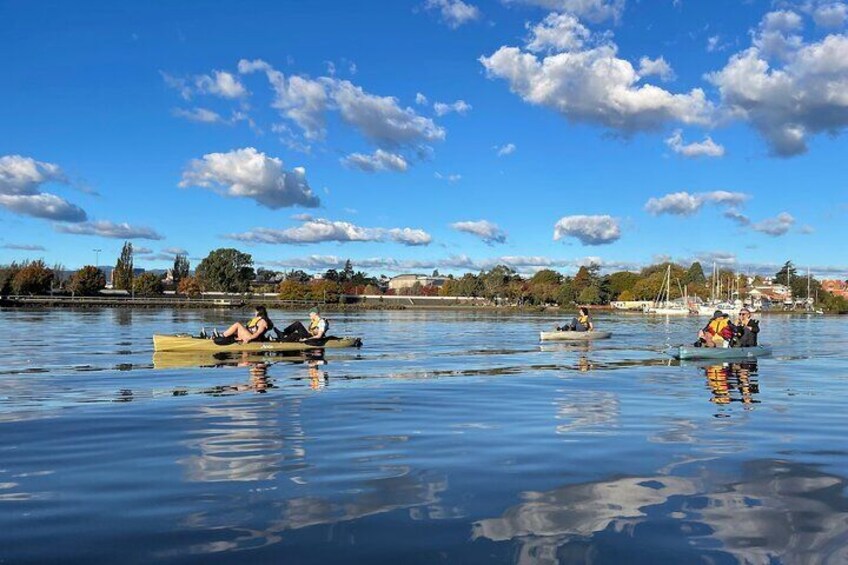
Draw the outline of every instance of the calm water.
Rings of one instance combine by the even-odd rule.
[[[614,332],[614,339],[589,345],[539,345],[537,332],[557,322],[550,316],[441,312],[380,312],[332,316],[334,333],[363,336],[362,350],[330,350],[324,358],[214,358],[152,355],[151,333],[220,328],[237,313],[105,310],[0,311],[0,330],[6,336],[0,368],[0,562],[278,562],[732,563],[846,563],[848,559],[848,353],[848,318],[765,317],[761,341],[775,346],[775,355],[753,364],[713,365],[671,362],[661,354],[665,345],[692,341],[701,319],[648,320],[640,316],[600,316],[596,323]],[[271,312],[279,323],[295,314]]]

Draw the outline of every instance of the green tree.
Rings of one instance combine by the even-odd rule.
[[[355,273],[350,259],[345,262],[342,272],[340,274],[340,282],[347,282],[351,281]]]
[[[163,292],[163,283],[160,276],[150,272],[145,272],[133,280],[133,290],[135,295],[148,297],[161,295]]]
[[[608,278],[610,295],[612,300],[625,300],[620,296],[626,291],[631,291],[639,279],[639,275],[635,273],[627,271],[621,271],[610,274]]]
[[[121,253],[118,259],[112,276],[113,282],[113,288],[120,290],[132,291],[133,285],[133,273],[134,269],[133,250],[133,246],[131,242],[125,241],[123,245]]]
[[[0,296],[6,296],[12,293],[12,281],[23,266],[13,261],[11,264],[3,266],[0,270]]]
[[[43,260],[38,260],[24,263],[14,276],[12,283],[12,290],[17,294],[45,294],[49,293],[54,276],[53,271],[46,266]]]
[[[557,292],[556,301],[560,306],[569,306],[577,302],[577,295],[573,283],[573,279],[566,277],[560,286]]]
[[[210,252],[208,256],[201,261],[196,270],[196,275],[207,290],[222,292],[234,292],[243,293],[248,291],[250,287],[250,281],[254,278],[253,261],[251,255],[232,248],[221,248]]]
[[[190,270],[190,264],[188,258],[185,254],[177,254],[174,259],[172,271],[172,276],[174,284],[174,287],[178,289],[180,282],[189,276]]]
[[[478,276],[471,273],[466,273],[463,277],[456,281],[457,285],[456,289],[459,296],[472,297],[477,297],[482,295],[483,291],[483,286]]]
[[[509,267],[504,265],[498,265],[487,272],[482,272],[479,276],[482,284],[483,296],[491,301],[497,297],[505,297],[509,283],[516,277],[515,271]]]
[[[285,274],[285,280],[293,280],[304,283],[309,282],[312,278],[311,276],[302,270],[291,270]]]
[[[701,263],[695,260],[691,265],[682,279],[682,283],[686,285],[697,284],[703,284],[707,281]]]
[[[72,275],[68,283],[69,290],[76,295],[86,296],[95,295],[106,286],[106,281],[105,276],[101,270],[94,266],[89,265],[82,268]]]
[[[594,286],[589,286],[580,291],[578,298],[578,302],[581,304],[599,304],[601,301],[601,297],[600,292],[598,287]]]

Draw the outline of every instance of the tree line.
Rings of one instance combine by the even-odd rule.
[[[685,295],[707,299],[720,287],[727,293],[734,290],[744,297],[748,288],[748,277],[725,268],[708,277],[699,261],[686,266],[666,262],[647,266],[638,272],[620,271],[602,274],[598,265],[581,266],[574,275],[566,275],[551,269],[543,269],[526,278],[508,266],[502,264],[481,272],[439,278],[441,285],[415,284],[399,291],[386,289],[385,280],[354,269],[349,259],[341,270],[329,269],[316,278],[302,270],[274,271],[262,268],[255,270],[252,255],[232,248],[222,248],[211,251],[199,264],[192,275],[188,258],[182,254],[175,257],[168,282],[168,288],[183,296],[196,297],[207,291],[234,293],[276,293],[282,300],[304,300],[328,303],[338,302],[342,294],[399,294],[425,296],[478,297],[500,304],[523,305],[604,305],[614,301],[654,300],[658,295],[670,266],[672,284],[669,290],[671,300]],[[47,294],[51,292],[64,292],[79,295],[95,295],[107,285],[104,272],[89,264],[63,279],[64,268],[57,264],[50,268],[41,259],[0,266],[0,294]],[[160,296],[167,288],[162,276],[148,272],[135,275],[132,242],[125,242],[112,274],[113,288],[142,296]],[[831,311],[848,312],[848,300],[821,290],[820,280],[799,273],[790,260],[773,277],[775,282],[789,287],[794,297],[817,297],[819,306]],[[765,282],[763,277],[754,277],[754,284]]]

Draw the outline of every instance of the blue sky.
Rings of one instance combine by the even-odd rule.
[[[848,6],[838,1],[550,0],[440,0],[351,2],[88,2],[84,3],[4,1],[0,5],[0,51],[6,54],[0,82],[0,262],[39,257],[75,268],[93,262],[97,248],[103,265],[113,263],[125,238],[134,241],[137,266],[162,269],[182,249],[196,262],[216,247],[237,247],[252,254],[258,266],[323,270],[349,258],[370,273],[477,270],[505,261],[524,273],[551,266],[567,273],[592,260],[607,269],[634,268],[666,257],[768,271],[788,259],[828,276],[848,276],[848,264],[838,245],[848,234],[848,193],[844,161],[848,144]]]

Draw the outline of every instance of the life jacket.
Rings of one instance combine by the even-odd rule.
[[[329,331],[330,325],[328,320],[321,318],[316,319],[318,320],[310,320],[310,324],[308,329],[311,334],[315,332],[318,329],[320,322],[324,322],[325,327],[324,332],[325,337]]]
[[[707,326],[706,331],[712,335],[718,335],[725,339],[729,339],[734,335],[728,319],[729,318],[721,317],[720,318],[716,318],[710,321]]]
[[[586,316],[578,316],[577,320],[579,324],[588,327],[590,319],[588,315],[584,315]]]
[[[266,322],[267,328],[263,333],[262,337],[274,328],[273,322],[269,318],[260,316],[255,316],[249,320],[246,327],[250,330],[258,326],[259,321],[263,320]]]

